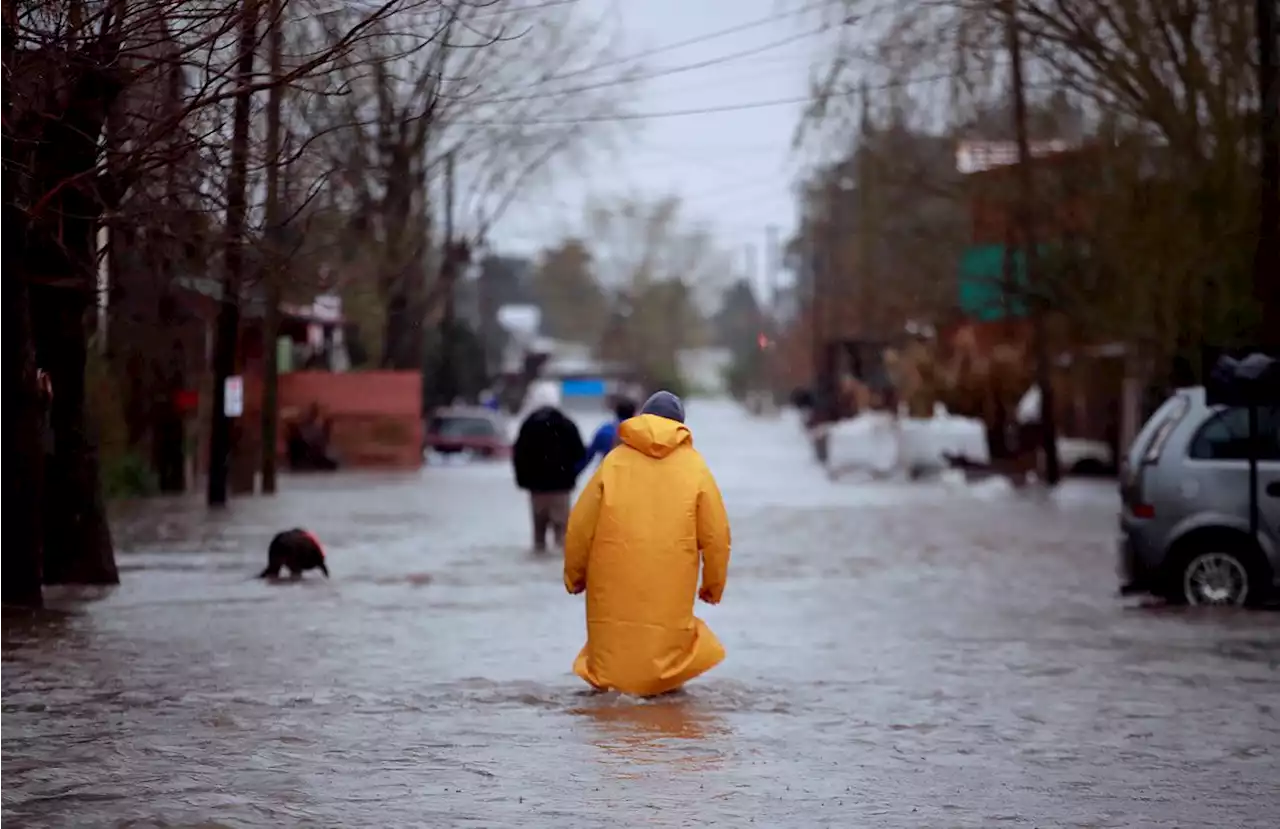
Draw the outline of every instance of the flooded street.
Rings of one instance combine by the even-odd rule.
[[[41,621],[5,620],[3,659],[3,817],[8,827],[307,826],[553,827],[743,825],[782,827],[1274,827],[1280,811],[1280,616],[1266,613],[1205,614],[1142,609],[1114,598],[1115,497],[1111,484],[1069,483],[1051,497],[935,484],[827,482],[789,420],[753,420],[727,404],[692,404],[689,423],[722,488],[733,522],[733,558],[723,606],[698,609],[729,650],[726,662],[680,694],[648,702],[588,693],[569,668],[585,637],[582,599],[564,594],[559,559],[529,553],[527,507],[506,464],[432,467],[411,475],[289,478],[277,499],[242,499],[224,514],[210,514],[197,502],[154,502],[125,509],[116,525],[123,585],[97,600],[67,596]],[[254,579],[273,533],[292,526],[308,526],[326,543],[333,577],[272,586]]]

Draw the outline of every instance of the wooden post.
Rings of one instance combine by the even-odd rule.
[[[1008,0],[1007,31],[1011,65],[1015,135],[1018,149],[1019,214],[1036,368],[1036,382],[1039,387],[1041,404],[1039,436],[1043,455],[1045,482],[1052,487],[1061,481],[1061,471],[1057,448],[1056,404],[1052,380],[1053,370],[1053,357],[1048,339],[1047,322],[1048,304],[1038,281],[1038,253],[1033,210],[1034,202],[1033,168],[1029,146],[1020,31],[1016,0]]]
[[[1254,261],[1254,290],[1262,311],[1259,345],[1280,349],[1280,42],[1280,25],[1277,21],[1277,0],[1256,0],[1256,25],[1259,42],[1260,145],[1259,206],[1259,228]]]
[[[232,445],[232,425],[225,413],[225,382],[235,373],[240,325],[240,295],[243,282],[248,152],[252,95],[251,89],[257,28],[258,0],[242,0],[237,77],[238,91],[235,99],[226,210],[224,275],[213,357],[213,380],[207,501],[210,506],[223,506],[227,501]]]
[[[261,460],[262,490],[264,494],[274,494],[277,489],[277,439],[279,416],[279,368],[277,348],[282,293],[283,267],[282,235],[283,213],[280,194],[281,158],[281,119],[284,89],[278,81],[282,74],[283,33],[282,12],[286,0],[270,0],[268,14],[270,71],[273,84],[268,93],[266,140],[267,169],[266,174],[265,234],[266,248],[265,299],[263,334],[264,366],[261,417]]]
[[[458,244],[455,239],[455,155],[451,149],[445,160],[445,237],[439,278],[444,280],[439,370],[439,375],[436,381],[437,405],[450,406],[457,395],[458,386],[454,350],[456,335],[456,284],[460,268]]]

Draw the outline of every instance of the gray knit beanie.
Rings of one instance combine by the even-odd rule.
[[[683,404],[679,397],[669,391],[661,390],[653,394],[643,405],[640,414],[652,414],[682,423],[685,419],[685,412]]]

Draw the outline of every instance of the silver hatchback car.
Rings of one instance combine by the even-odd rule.
[[[1280,406],[1258,408],[1258,533],[1251,539],[1249,484],[1249,410],[1207,405],[1204,387],[1180,389],[1162,405],[1138,433],[1120,468],[1121,501],[1119,553],[1122,594],[1148,593],[1176,602],[1203,605],[1239,605],[1263,603],[1277,594],[1280,583]]]

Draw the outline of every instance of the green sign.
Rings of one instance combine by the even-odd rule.
[[[960,309],[965,316],[980,321],[992,321],[1010,317],[1026,316],[1027,310],[1023,292],[1027,284],[1025,256],[1022,250],[1012,250],[1012,260],[1008,265],[1010,275],[1006,276],[1006,245],[978,245],[968,247],[962,254],[958,271],[958,298]],[[1008,281],[1010,290],[1005,290]]]

